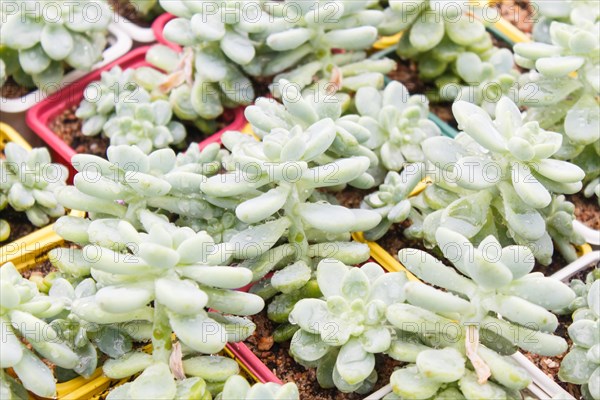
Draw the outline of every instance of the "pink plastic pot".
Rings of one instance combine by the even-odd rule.
[[[155,37],[158,43],[162,44],[171,48],[177,51],[181,51],[181,46],[165,39],[163,32],[165,25],[170,21],[176,17],[173,14],[166,13],[156,18],[152,25],[152,29]]]
[[[249,372],[259,379],[262,383],[271,382],[281,384],[282,382],[243,342],[238,343],[231,343],[227,345],[229,350],[238,358],[242,361],[244,365],[248,368]],[[239,289],[239,291],[248,292],[255,283],[251,283]],[[268,274],[266,278],[272,276],[272,274]]]
[[[136,68],[149,65],[145,60],[145,56],[150,46],[145,46],[134,50],[110,64],[85,76],[61,90],[53,94],[29,110],[26,116],[26,123],[50,148],[54,160],[68,167],[70,175],[69,184],[76,172],[71,163],[72,156],[76,154],[75,150],[68,145],[49,128],[49,123],[65,110],[79,104],[83,98],[85,88],[91,83],[100,79],[101,73],[118,65],[123,69],[130,68]],[[230,111],[230,115],[225,116],[232,123],[221,131],[202,142],[202,147],[214,142],[219,142],[221,133],[227,130],[239,130],[244,126],[245,122],[242,108]]]

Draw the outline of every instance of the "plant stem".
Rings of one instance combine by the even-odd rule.
[[[171,336],[171,331],[168,317],[165,306],[156,301],[155,300],[154,309],[153,336],[152,335],[153,354],[152,354],[155,361],[163,362],[168,364],[169,362],[172,345]]]

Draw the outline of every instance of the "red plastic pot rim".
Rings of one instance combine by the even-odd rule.
[[[152,29],[157,42],[177,51],[181,51],[181,46],[169,41],[165,38],[163,33],[165,25],[170,21],[177,17],[169,13],[165,13],[156,18],[152,25]]]

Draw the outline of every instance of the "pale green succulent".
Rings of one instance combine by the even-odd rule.
[[[571,280],[571,286],[579,297],[570,306],[573,311],[573,322],[568,329],[569,336],[573,342],[573,346],[561,362],[558,378],[562,381],[582,385],[582,395],[587,400],[600,400],[600,333],[600,276],[599,270],[595,269],[587,275],[585,282],[578,280]]]
[[[375,354],[385,352],[390,348],[394,331],[386,319],[386,310],[394,304],[404,302],[404,286],[407,280],[406,275],[401,272],[386,273],[378,264],[368,263],[359,268],[349,267],[337,260],[325,259],[319,263],[317,270],[317,281],[323,295],[323,299],[303,299],[296,303],[289,317],[290,322],[301,327],[293,336],[290,346],[290,352],[296,361],[308,367],[317,367],[317,377],[320,385],[325,388],[337,387],[339,391],[366,393],[372,389],[377,379],[375,368]]]
[[[239,375],[234,375],[226,381],[223,390],[214,400],[300,400],[299,392],[295,383],[291,382],[282,385],[270,382],[268,383],[258,383],[251,386],[244,378]]]
[[[434,257],[420,250],[403,249],[398,252],[399,262],[425,283],[414,281],[406,283],[404,290],[407,304],[393,304],[387,310],[387,320],[400,330],[388,353],[395,360],[417,363],[394,374],[391,380],[395,393],[402,398],[428,398],[452,388],[463,393],[456,398],[521,398],[513,392],[526,388],[531,380],[526,371],[505,358],[520,348],[535,354],[550,356],[561,354],[567,349],[566,340],[552,334],[558,326],[558,318],[548,310],[559,310],[569,305],[575,298],[575,294],[568,286],[557,280],[545,277],[540,273],[531,273],[534,266],[533,254],[526,246],[503,246],[491,234],[477,247],[473,246],[465,236],[445,228],[439,228],[435,234],[443,255],[457,268],[448,267]]]
[[[442,321],[433,313],[443,314],[450,324],[453,317],[458,322],[459,336],[466,340],[465,344],[467,349],[478,342],[480,329],[495,329],[495,334],[509,344],[537,354],[550,356],[560,354],[566,350],[567,344],[565,340],[552,334],[558,326],[558,318],[548,310],[559,310],[569,305],[575,298],[575,293],[560,281],[545,277],[540,273],[531,273],[535,262],[531,250],[524,246],[502,246],[494,236],[488,236],[476,248],[465,236],[446,228],[438,228],[436,238],[443,254],[454,266],[458,272],[423,251],[411,249],[401,249],[398,254],[399,260],[410,271],[425,282],[447,290],[443,291],[418,282],[410,282],[405,286],[406,299],[411,305],[394,306],[388,310],[388,320],[398,328],[412,321]],[[428,315],[415,310],[415,306],[431,311]],[[536,340],[525,340],[526,335],[533,335]],[[473,363],[477,361],[469,357]]]
[[[116,104],[116,114],[106,122],[103,128],[103,132],[110,140],[111,145],[134,145],[147,154],[155,150],[182,144],[187,134],[185,126],[181,123],[173,120],[173,114],[172,107],[167,100],[156,100],[149,102],[138,102],[134,103],[124,102]]]
[[[82,133],[87,136],[94,136],[101,133],[110,139],[110,145],[135,145],[147,154],[156,149],[180,145],[184,140],[187,134],[185,126],[181,123],[173,120],[173,106],[165,99],[151,95],[145,88],[139,85],[136,80],[142,73],[133,69],[122,70],[117,66],[111,70],[103,72],[100,81],[92,82],[85,90],[85,96],[76,112],[76,116],[83,119]],[[146,66],[146,70],[151,70],[162,76],[160,72]]]
[[[114,115],[117,104],[124,102],[129,102],[133,103],[150,101],[150,95],[145,91],[140,89],[134,79],[135,70],[129,69],[122,70],[120,66],[115,66],[110,70],[102,71],[100,80],[90,83],[84,91],[84,98],[81,102],[75,114],[78,118],[83,119],[82,128],[82,133],[87,136],[94,136],[101,133],[106,122]]]
[[[323,92],[316,94],[302,95],[295,84],[282,79],[279,84],[282,91],[281,95],[283,104],[269,98],[259,98],[254,105],[247,107],[245,111],[246,118],[251,125],[255,134],[268,142],[265,146],[279,148],[285,144],[285,133],[279,130],[292,131],[296,126],[306,130],[318,123],[331,128],[324,120],[333,120],[333,127],[335,135],[333,142],[321,153],[312,158],[312,162],[317,165],[327,164],[337,159],[358,156],[369,157],[369,170],[348,184],[352,186],[366,189],[375,185],[380,174],[378,170],[379,162],[378,155],[367,146],[373,134],[369,119],[355,114],[342,116],[345,96],[336,97],[330,96]]]
[[[58,203],[55,193],[59,188],[64,187],[68,174],[67,168],[60,164],[52,163],[48,148],[37,148],[29,151],[21,146],[13,142],[8,142],[4,149],[5,158],[0,160],[0,208],[4,208],[6,203],[16,211],[25,213],[32,224],[38,228],[47,225],[52,218],[57,218],[65,214],[65,209]]]
[[[254,332],[254,324],[245,318],[235,317],[257,314],[264,306],[264,301],[258,296],[234,290],[251,282],[252,272],[244,268],[226,266],[229,259],[223,246],[216,245],[213,239],[205,232],[196,233],[192,229],[176,227],[165,217],[143,210],[138,214],[144,231],[137,231],[132,224],[120,219],[67,220],[69,233],[80,238],[81,249],[54,248],[49,254],[50,260],[61,270],[80,276],[92,275],[99,288],[97,293],[72,301],[71,312],[86,323],[106,325],[124,323],[134,323],[141,329],[149,329],[153,347],[152,356],[138,352],[128,353],[105,365],[104,370],[107,376],[118,379],[144,371],[129,388],[127,394],[118,392],[127,398],[138,398],[139,390],[152,390],[150,398],[175,398],[174,388],[184,384],[175,382],[176,371],[169,372],[169,363],[179,358],[173,353],[172,334],[176,335],[183,345],[197,353],[214,354],[222,350],[228,342],[237,342],[245,339]],[[154,384],[149,377],[161,376]],[[206,307],[212,309],[213,313],[205,312]]]
[[[172,149],[157,150],[147,155],[135,146],[110,146],[107,151],[107,160],[100,157],[86,154],[78,154],[73,157],[72,164],[78,172],[74,178],[74,186],[64,187],[56,193],[59,202],[69,208],[90,212],[94,218],[106,217],[124,219],[139,227],[139,211],[149,209],[178,215],[205,221],[222,215],[222,211],[206,202],[199,190],[201,182],[209,176],[219,172],[222,153],[217,143],[206,147],[197,157],[183,156],[177,157]],[[68,240],[78,241],[76,237],[71,237],[68,231],[69,225],[59,223],[55,229]]]
[[[425,162],[425,157],[421,148],[421,143],[427,138],[441,135],[440,130],[435,123],[428,119],[429,110],[427,97],[420,95],[410,95],[406,87],[399,82],[391,81],[382,92],[370,87],[361,88],[357,92],[355,98],[355,106],[361,118],[358,122],[368,129],[371,135],[365,145],[378,153],[382,166],[385,170],[400,171],[406,163]]]
[[[548,1],[532,0],[532,4],[535,8],[537,17],[533,29],[533,37],[535,41],[546,43],[551,43],[550,31],[550,26],[553,21],[557,21],[577,25],[597,22],[600,17],[600,12],[597,7],[597,3],[593,0],[578,0]]]
[[[134,5],[135,9],[137,13],[143,15],[146,19],[150,19],[154,16],[163,13],[164,11],[160,5],[158,0],[130,0],[129,3]]]
[[[578,258],[576,250],[573,246],[573,244],[580,246],[585,244],[585,238],[573,229],[573,222],[575,219],[574,212],[575,208],[574,204],[566,200],[563,195],[553,197],[552,203],[540,212],[545,220],[548,233],[552,237],[554,245],[562,255],[566,255],[565,259],[573,260]]]
[[[24,388],[41,397],[52,397],[56,395],[56,385],[54,376],[52,371],[40,358],[46,359],[59,367],[70,369],[75,368],[79,362],[78,356],[60,339],[58,333],[44,320],[58,315],[64,308],[63,301],[40,294],[35,284],[23,278],[12,263],[6,263],[0,269],[0,324],[2,339],[2,351],[0,351],[0,366],[2,370],[0,377],[0,391],[4,398],[28,398],[22,395]],[[4,370],[12,367],[20,382],[18,383],[8,376]],[[25,346],[26,342],[31,345],[31,349]]]
[[[326,156],[336,139],[336,125],[331,118],[318,119],[305,129],[302,125],[293,125],[290,129],[274,128],[259,141],[248,135],[231,131],[222,134],[222,143],[232,153],[223,162],[227,172],[210,177],[200,187],[207,201],[215,205],[235,212],[237,218],[250,226],[228,240],[227,245],[233,257],[243,261],[240,265],[251,270],[254,276],[253,280],[258,281],[271,271],[280,269],[267,284],[268,291],[261,285],[262,296],[267,299],[280,292],[284,293],[268,305],[269,317],[278,322],[285,322],[293,304],[302,297],[300,289],[310,284],[312,272],[321,258],[332,257],[353,264],[367,261],[369,252],[367,245],[350,242],[350,233],[372,228],[380,222],[381,217],[373,211],[346,208],[325,201],[322,196],[317,196],[317,189],[339,187],[356,180],[365,174],[370,164],[369,158],[364,156],[337,158]],[[274,102],[275,107],[284,108]]]
[[[259,48],[255,60],[244,68],[251,76],[275,76],[274,83],[286,79],[297,84],[300,90],[317,81],[315,90],[326,88],[331,92],[339,90],[356,91],[358,87],[371,86],[383,87],[384,75],[394,69],[395,63],[390,60],[366,60],[366,54],[361,50],[368,50],[377,39],[377,27],[383,19],[383,12],[372,7],[374,2],[367,0],[318,0],[314,1],[286,0],[285,2],[265,4],[268,22],[265,30],[257,35],[258,40],[264,41],[265,45]],[[276,84],[271,90],[277,97],[281,93]],[[345,54],[334,55],[334,50],[343,50]]]
[[[379,186],[377,191],[366,196],[361,204],[361,208],[374,210],[382,216],[381,222],[374,228],[364,232],[365,239],[372,241],[376,241],[386,234],[392,224],[405,221],[409,216],[412,210],[412,206],[409,198],[416,186],[421,182],[425,175],[425,169],[423,164],[409,164],[403,170],[401,174],[391,170],[387,175],[383,184]]]
[[[558,22],[552,22],[549,29],[551,43],[520,43],[515,46],[515,60],[520,66],[533,70],[521,78],[519,94],[520,103],[528,107],[527,119],[539,121],[543,128],[553,130],[563,134],[564,138],[561,150],[553,157],[565,160],[570,160],[584,169],[586,173],[585,181],[589,184],[584,194],[589,198],[599,191],[594,183],[600,176],[600,104],[598,98],[600,93],[600,22],[596,21],[598,14],[596,10],[596,14],[580,15],[574,25]],[[584,4],[583,10],[587,9]]]
[[[493,116],[495,112],[495,106],[502,96],[507,96],[516,101],[517,96],[517,81],[520,74],[515,68],[512,51],[505,49],[493,48],[485,58],[473,52],[462,52],[456,59],[454,66],[458,80],[449,80],[441,79],[436,83],[440,90],[440,98],[447,101],[464,100],[480,106]]]
[[[116,387],[109,392],[107,400],[136,399],[144,398],[155,399],[211,400],[223,391],[230,379],[239,376],[240,369],[238,363],[232,359],[226,357],[213,355],[209,356],[197,355],[177,342],[174,346],[181,346],[181,351],[177,350],[177,359],[171,358],[169,364],[153,362],[150,355],[142,353],[133,353],[129,355],[132,363],[145,363],[149,365],[140,376],[132,382]],[[105,373],[113,376],[122,374],[122,365],[111,360],[104,366]],[[177,374],[178,378],[175,382],[172,378],[173,373]]]
[[[5,220],[4,219],[0,219],[0,242],[7,240],[10,236],[11,231],[9,223]],[[2,192],[4,191],[0,191],[0,211],[4,210],[8,205],[8,197]]]
[[[454,139],[440,137],[428,138],[422,146],[428,161],[434,169],[430,171],[435,182],[442,190],[429,192],[431,208],[438,210],[426,216],[423,222],[423,236],[430,245],[435,245],[435,232],[438,225],[459,231],[478,242],[488,235],[493,234],[506,241],[529,246],[542,264],[549,265],[553,252],[551,234],[558,233],[548,229],[542,211],[551,204],[555,196],[562,194],[572,194],[581,190],[584,171],[572,163],[549,158],[559,150],[562,142],[562,135],[542,129],[536,121],[526,122],[515,104],[504,96],[496,105],[496,118],[492,119],[485,110],[462,100],[453,104],[453,112],[462,132]],[[562,253],[568,260],[572,260],[574,252]],[[450,197],[446,192],[455,192]],[[443,194],[441,199],[433,199]],[[564,247],[564,241],[558,250]]]
[[[462,85],[476,80],[476,76],[468,76],[469,81],[463,82],[461,74],[457,73],[458,68],[457,61],[460,55],[466,52],[472,53],[469,60],[475,57],[479,59],[477,63],[464,66],[461,71],[481,74],[486,70],[491,69],[491,65],[485,63],[495,51],[490,35],[481,21],[465,14],[466,9],[465,4],[454,4],[450,7],[446,7],[442,2],[431,0],[408,1],[404,0],[389,0],[389,6],[385,11],[385,19],[379,27],[380,34],[388,35],[404,32],[399,42],[397,53],[402,58],[416,61],[421,79],[428,81],[435,81],[440,88],[449,83]]]
[[[103,326],[83,320],[71,312],[73,303],[90,296],[94,296],[98,289],[94,280],[90,278],[82,279],[76,286],[61,276],[51,280],[48,293],[49,297],[63,303],[65,309],[51,321],[50,326],[58,332],[59,336],[77,356],[79,361],[72,371],[88,379],[93,374],[98,366],[98,350],[112,358],[119,357],[132,350],[132,336],[139,340],[144,331],[136,328],[131,322],[127,327],[116,324]],[[54,374],[60,379],[60,375],[68,371],[57,369]],[[72,276],[70,270],[65,270],[65,276]],[[141,337],[145,340],[149,340],[149,337]],[[44,279],[44,284],[49,279]],[[126,332],[132,332],[131,336]]]
[[[492,375],[492,379],[499,379],[502,383],[495,381],[480,382],[474,372],[469,368],[466,356],[455,348],[447,347],[442,349],[422,349],[410,365],[395,371],[390,378],[393,392],[384,398],[385,400],[416,399],[422,399],[426,398],[462,400],[469,399],[507,399],[516,400],[524,398],[520,391],[526,387],[531,381],[526,371],[517,365],[508,357],[499,355],[484,347],[480,347],[478,351],[494,368]],[[423,344],[415,346],[426,348]]]
[[[164,9],[177,17],[166,24],[164,34],[166,39],[185,47],[182,69],[174,70],[177,65],[172,63],[166,71],[173,74],[185,74],[186,84],[177,87],[170,97],[183,96],[199,116],[205,119],[214,119],[222,114],[225,106],[250,104],[254,99],[254,90],[251,82],[242,70],[243,66],[247,65],[254,59],[259,43],[253,40],[253,35],[264,30],[269,22],[260,1],[228,1],[211,3],[163,0],[159,2]],[[166,65],[163,60],[160,65]]]
[[[0,29],[0,56],[5,66],[4,77],[11,77],[20,85],[30,88],[37,87],[44,91],[53,91],[59,89],[66,69],[70,67],[77,70],[89,71],[95,63],[101,60],[107,41],[107,28],[111,20],[112,13],[104,1],[90,0],[75,3],[64,0],[55,1],[52,7],[46,7],[40,3],[22,2],[2,0],[2,15],[3,23]]]

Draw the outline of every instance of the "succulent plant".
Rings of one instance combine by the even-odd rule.
[[[133,103],[150,101],[150,97],[146,91],[140,89],[134,78],[135,70],[128,68],[124,70],[118,66],[114,66],[113,68],[102,72],[99,81],[92,82],[84,89],[84,98],[76,111],[76,116],[83,120],[82,129],[82,133],[87,136],[94,136],[101,133],[106,122],[114,115],[117,104],[124,102],[131,102]]]
[[[371,134],[365,145],[378,153],[383,169],[394,171],[400,171],[406,163],[425,162],[425,157],[421,148],[421,143],[427,138],[441,135],[440,130],[437,125],[428,119],[429,110],[427,97],[420,95],[410,95],[406,87],[399,82],[391,81],[382,92],[370,87],[360,88],[357,92],[355,98],[355,106],[361,118],[358,122],[369,130]]]
[[[361,208],[374,210],[382,216],[381,222],[374,228],[364,232],[365,239],[372,241],[376,241],[386,234],[392,224],[405,221],[409,216],[412,209],[412,205],[409,198],[413,191],[425,176],[425,169],[423,164],[409,164],[403,170],[401,175],[394,171],[388,172],[384,182],[377,191],[366,196],[361,204]]]
[[[16,211],[25,213],[30,222],[37,228],[48,224],[51,218],[56,218],[65,214],[65,209],[57,202],[55,191],[64,186],[69,173],[63,165],[52,163],[48,148],[37,148],[29,151],[15,142],[8,142],[4,149],[4,159],[0,159],[0,208],[4,208],[6,203]]]
[[[585,283],[579,280],[571,280],[571,285],[579,297],[571,305],[575,309],[573,315],[573,322],[568,329],[569,336],[573,342],[573,346],[561,362],[558,378],[563,381],[582,385],[582,393],[586,400],[600,400],[600,359],[599,355],[600,347],[600,337],[598,333],[600,329],[600,273],[596,269],[587,275]]]
[[[237,342],[245,339],[255,330],[252,321],[234,315],[246,316],[258,313],[264,306],[264,301],[258,296],[233,290],[251,282],[252,272],[244,268],[224,266],[229,259],[222,246],[216,245],[211,237],[204,232],[195,233],[192,229],[173,225],[163,216],[142,209],[139,214],[143,231],[136,230],[133,225],[121,219],[65,220],[65,228],[82,248],[78,249],[58,248],[49,253],[50,259],[61,271],[68,270],[74,275],[91,275],[100,287],[96,293],[73,301],[70,312],[88,323],[107,325],[134,321],[150,329],[153,348],[151,356],[138,352],[128,353],[103,366],[106,375],[115,378],[121,378],[145,371],[132,384],[127,393],[119,392],[121,398],[138,398],[139,390],[159,393],[152,398],[174,398],[174,389],[186,381],[175,383],[176,371],[170,372],[169,363],[180,359],[172,342],[172,333],[176,334],[181,343],[195,353],[213,354],[221,351],[228,342]],[[211,308],[215,312],[207,313],[204,308]],[[233,314],[224,317],[221,313]]]
[[[100,59],[107,43],[107,29],[112,14],[104,2],[95,0],[73,3],[62,0],[55,3],[52,11],[41,6],[31,7],[29,3],[6,1],[2,11],[3,24],[0,30],[0,56],[5,66],[4,76],[13,78],[19,85],[29,88],[37,87],[44,91],[53,91],[59,88],[66,68],[87,71]]]
[[[494,360],[496,351],[507,355],[514,352],[517,347],[536,354],[550,356],[560,354],[568,348],[565,340],[552,334],[558,326],[558,318],[548,310],[559,310],[569,305],[575,298],[575,294],[568,286],[557,280],[545,277],[540,273],[531,273],[534,263],[533,253],[525,246],[502,246],[494,236],[488,236],[476,247],[463,235],[445,228],[439,228],[435,235],[443,254],[457,269],[448,267],[434,257],[422,251],[413,249],[401,249],[398,254],[399,261],[411,272],[426,283],[408,282],[404,288],[407,304],[394,304],[387,309],[387,319],[396,327],[404,331],[415,329],[419,335],[427,335],[435,345],[460,344],[477,376],[477,380],[481,385],[491,376],[500,383],[514,389],[521,389],[527,386],[526,374],[519,373],[520,379],[513,379],[504,366]],[[436,334],[447,328],[452,325],[452,334]]]
[[[23,387],[35,394],[42,397],[53,397],[56,393],[56,382],[52,371],[39,357],[43,358],[60,367],[70,369],[77,366],[79,362],[78,356],[59,338],[58,334],[44,319],[55,316],[63,310],[64,304],[59,300],[40,294],[35,284],[23,278],[12,263],[6,263],[0,269],[0,286],[2,295],[0,299],[0,319],[2,338],[0,356],[0,365],[3,371],[0,376],[0,392],[8,398],[22,398]],[[19,383],[9,378],[5,370],[11,367],[21,383]],[[31,345],[31,349],[25,345]]]
[[[378,264],[368,263],[359,268],[350,268],[338,260],[326,259],[320,262],[317,269],[317,280],[324,299],[303,299],[296,303],[289,317],[290,322],[300,327],[291,341],[290,352],[298,363],[312,367],[317,366],[317,375],[320,385],[325,388],[337,387],[339,391],[365,393],[371,390],[377,379],[375,369],[375,354],[386,352],[391,345],[393,330],[386,319],[386,310],[394,304],[404,302],[404,285],[407,279],[403,272],[386,273]]]
[[[282,130],[291,131],[297,126],[305,130],[317,123],[325,123],[324,119],[331,119],[334,123],[335,138],[328,148],[324,148],[323,154],[313,157],[311,161],[318,165],[326,164],[340,158],[346,158],[354,156],[364,156],[369,158],[369,170],[354,181],[349,182],[349,185],[365,189],[374,186],[377,180],[379,161],[377,154],[366,146],[372,135],[368,118],[352,114],[342,116],[343,108],[343,98],[339,98],[328,95],[324,92],[312,95],[308,94],[303,96],[296,85],[281,79],[279,86],[282,92],[282,104],[272,99],[266,98],[259,98],[254,105],[247,107],[245,111],[246,118],[251,125],[254,133],[259,137],[270,142],[267,146],[283,146],[282,133],[275,134],[274,130]]]
[[[132,350],[132,339],[127,331],[133,332],[134,324],[130,323],[127,330],[117,324],[103,326],[85,321],[70,312],[74,303],[87,297],[95,295],[98,289],[94,280],[90,278],[83,279],[74,285],[63,277],[56,277],[50,280],[49,297],[63,303],[65,309],[50,322],[50,326],[56,330],[59,336],[77,356],[79,361],[72,371],[88,379],[94,373],[98,365],[98,358],[97,349],[112,358],[119,357]],[[60,378],[60,374],[67,372],[57,368],[55,375]],[[133,335],[139,337],[141,329]],[[66,276],[70,275],[68,270]]]
[[[575,206],[570,202],[565,200],[563,195],[553,197],[551,204],[541,211],[546,223],[546,228],[554,244],[561,254],[566,255],[565,259],[575,260],[578,256],[572,244],[580,246],[585,244],[585,238],[573,229],[574,214]]]
[[[361,50],[368,50],[377,39],[377,27],[383,18],[383,12],[372,7],[373,2],[366,0],[357,1],[351,0],[334,1],[324,0],[309,2],[294,0],[288,0],[284,2],[265,5],[269,19],[265,30],[257,34],[257,38],[266,44],[259,48],[255,60],[244,68],[253,76],[269,76],[276,75],[273,81],[277,83],[283,78],[298,84],[300,90],[316,81],[317,90],[325,88],[331,93],[341,89],[353,91],[362,86],[383,86],[383,74],[390,72],[396,66],[392,60],[365,60],[366,54]],[[276,86],[271,89],[277,97],[280,92]],[[334,49],[346,53],[335,55]]]
[[[586,15],[579,15],[578,23],[574,25],[553,21],[549,29],[551,43],[521,43],[515,46],[515,61],[521,66],[532,70],[520,79],[519,99],[521,104],[529,107],[527,115],[528,120],[540,121],[540,125],[545,129],[551,129],[563,134],[564,138],[561,149],[553,157],[565,160],[571,160],[582,167],[586,173],[585,181],[591,184],[586,190],[586,196],[591,197],[596,191],[594,183],[600,175],[600,121],[600,107],[598,99],[600,92],[600,41],[598,37],[600,24],[596,21],[593,13]],[[592,16],[592,21],[587,19]]]
[[[493,48],[486,57],[482,58],[478,54],[471,52],[462,52],[456,59],[454,66],[458,79],[449,79],[443,78],[436,82],[440,92],[440,98],[447,101],[464,100],[480,106],[493,116],[495,115],[495,107],[499,99],[503,96],[510,97],[513,101],[517,100],[518,86],[517,81],[520,74],[515,68],[512,51],[506,49]]]
[[[86,154],[75,155],[72,160],[74,168],[79,171],[74,178],[74,186],[67,186],[56,192],[58,200],[67,207],[89,212],[100,218],[104,216],[125,219],[139,227],[138,211],[148,209],[181,215],[198,220],[208,220],[222,215],[222,211],[206,202],[198,190],[205,177],[219,172],[222,154],[217,143],[206,147],[196,158],[191,155],[177,157],[172,149],[157,150],[147,155],[135,146],[122,145],[109,147],[107,151],[108,161],[100,157]],[[62,231],[62,223],[55,228],[67,238],[69,233]]]
[[[6,65],[5,63],[1,58],[0,60],[0,87],[3,86],[7,79],[6,69]]]
[[[546,43],[551,43],[550,31],[550,26],[553,21],[557,21],[577,25],[597,22],[600,17],[596,4],[593,0],[586,0],[578,1],[568,0],[557,2],[550,2],[537,0],[533,0],[532,3],[538,16],[533,27],[533,37],[535,41]]]
[[[130,0],[130,4],[132,4],[135,8],[135,12],[143,16],[147,19],[151,19],[153,16],[158,15],[164,12],[164,11],[160,5],[158,0]]]
[[[437,210],[426,217],[423,223],[424,236],[429,245],[435,245],[435,230],[438,225],[459,231],[478,242],[491,233],[523,245],[528,245],[542,264],[549,265],[553,252],[553,246],[550,235],[558,232],[547,230],[543,212],[552,202],[554,195],[578,193],[582,186],[583,170],[572,163],[549,158],[561,147],[562,135],[542,129],[536,121],[525,122],[518,108],[510,99],[504,97],[497,103],[495,120],[481,108],[463,101],[453,103],[453,113],[463,131],[454,139],[439,137],[428,138],[422,145],[429,163],[433,166],[431,174],[442,190],[435,192],[429,190],[429,195],[454,192],[454,200],[445,205],[452,196],[445,195],[441,200],[433,200]],[[574,252],[562,254],[571,261]],[[559,251],[565,246],[562,241]]]
[[[438,1],[424,0],[413,2],[402,0],[391,0],[385,11],[385,18],[379,27],[380,33],[387,35],[404,32],[399,42],[397,53],[402,58],[416,61],[421,79],[435,82],[440,89],[449,83],[456,85],[464,85],[474,81],[478,85],[483,77],[488,78],[495,62],[488,62],[495,51],[490,34],[486,32],[484,24],[476,18],[466,15],[466,7],[462,4],[454,4],[448,7]],[[463,77],[469,79],[464,82]]]
[[[300,400],[298,389],[293,381],[282,385],[270,382],[268,383],[258,383],[251,386],[244,378],[239,375],[234,375],[226,381],[223,390],[214,400]]]
[[[459,350],[450,347],[439,349],[421,349],[412,364],[395,371],[389,379],[394,391],[383,399],[388,400],[434,398],[463,399],[494,399],[503,398],[516,400],[524,398],[519,391],[525,388],[530,381],[526,371],[512,362],[509,357],[501,356],[486,348],[482,347],[478,351],[490,361],[494,362],[494,378],[499,378],[503,383],[488,381],[481,383],[474,372],[469,369],[467,359]],[[505,378],[510,375],[513,380]]]
[[[179,0],[175,1],[159,1],[163,8],[177,17],[167,23],[164,29],[165,38],[185,47],[181,64],[182,68],[171,70],[176,64],[166,70],[174,76],[184,77],[178,82],[186,83],[177,87],[171,97],[182,96],[195,112],[204,119],[213,119],[222,114],[224,106],[249,104],[255,99],[254,90],[251,82],[241,69],[255,58],[258,43],[253,40],[253,35],[266,29],[268,22],[260,1],[237,2],[193,3]]]
[[[141,353],[134,353],[130,355],[132,362],[145,363],[149,365],[135,381],[113,388],[107,397],[108,400],[133,399],[145,398],[158,399],[181,399],[190,400],[197,399],[208,400],[214,398],[223,391],[228,381],[239,374],[240,370],[238,363],[232,359],[221,356],[214,356],[198,355],[186,348],[178,341],[174,346],[174,353],[177,357],[172,356],[169,365],[161,363],[152,363],[151,356]],[[108,361],[104,371],[111,375],[122,373],[121,366],[113,361]],[[177,377],[176,382],[171,378],[174,373]]]
[[[312,272],[320,258],[333,257],[351,264],[367,261],[369,252],[367,245],[350,242],[350,232],[360,231],[372,228],[380,222],[380,216],[373,211],[345,208],[331,203],[318,196],[316,189],[340,186],[354,181],[365,174],[370,164],[369,158],[364,156],[337,158],[324,156],[336,139],[336,125],[330,117],[311,124],[306,128],[298,124],[288,129],[275,127],[259,141],[243,133],[230,131],[223,134],[222,141],[232,154],[225,159],[225,173],[208,178],[200,187],[207,201],[217,206],[235,211],[236,217],[250,226],[229,239],[227,246],[233,257],[243,261],[240,265],[253,271],[253,281],[258,281],[273,270],[278,270],[268,284],[262,296],[269,299],[279,292],[284,293],[268,305],[269,317],[278,322],[285,322],[293,304],[302,296],[300,289],[312,283]]]

